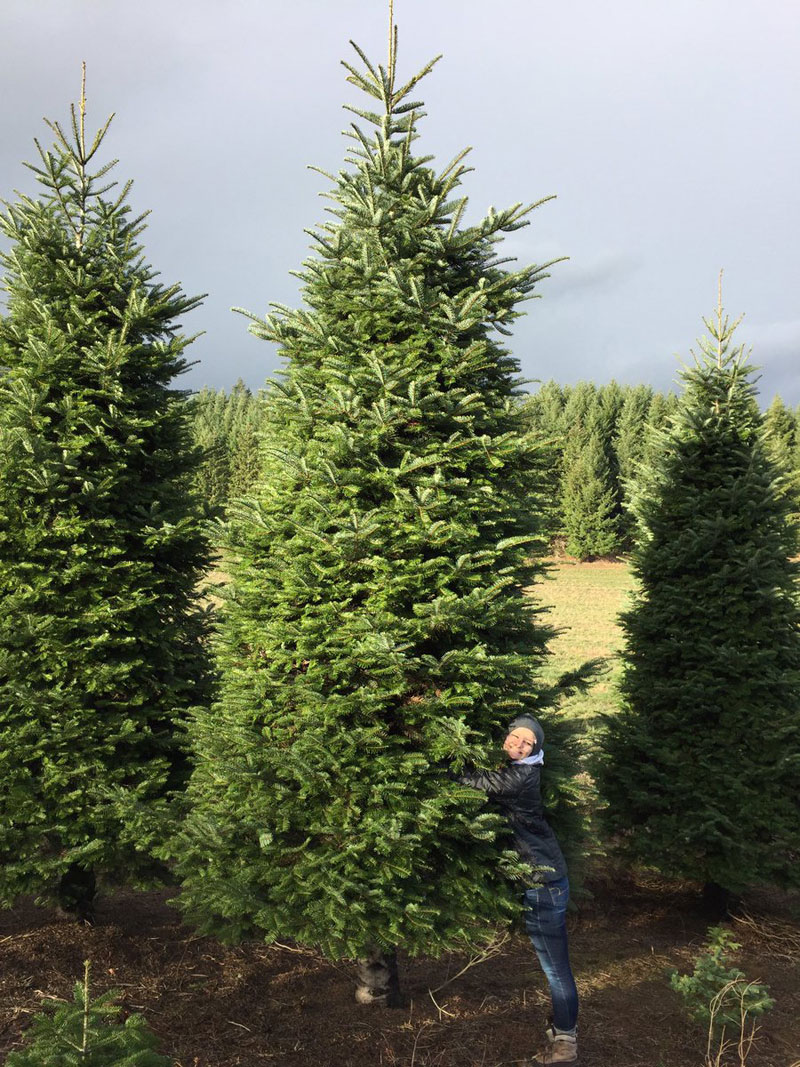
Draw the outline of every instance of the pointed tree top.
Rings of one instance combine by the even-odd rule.
[[[394,22],[393,10],[394,4],[394,0],[389,0],[389,30],[388,53],[388,77],[390,86],[393,90],[395,61],[397,46],[397,28]]]
[[[722,279],[724,271],[721,267],[719,272],[718,283],[718,293],[717,324],[718,328],[717,335],[718,346],[717,357],[717,363],[718,367],[722,368],[722,358],[723,350],[722,346],[723,326],[722,286]]]
[[[86,103],[86,94],[85,90],[86,82],[86,62],[82,61],[81,89],[80,100],[80,134],[79,141],[81,149],[82,157],[85,157],[85,125]]]

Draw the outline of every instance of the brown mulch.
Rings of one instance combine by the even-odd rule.
[[[398,1010],[359,1006],[353,1002],[353,973],[349,964],[330,964],[308,949],[250,943],[231,948],[187,930],[167,902],[171,892],[119,892],[101,899],[96,927],[84,927],[28,904],[0,914],[0,1056],[20,1046],[22,1033],[47,997],[70,997],[87,957],[92,963],[94,993],[117,987],[124,1010],[143,1012],[177,1067],[257,1067],[275,1063],[293,1067],[485,1067],[518,1064],[536,1048],[549,1002],[529,941],[518,931],[496,954],[458,974],[468,959],[454,956],[435,961],[401,959],[401,975],[408,1004]],[[589,884],[594,894],[571,919],[571,951],[581,997],[581,1067],[704,1067],[705,1042],[701,1031],[687,1021],[678,997],[669,989],[665,975],[672,967],[687,971],[704,940],[708,924],[694,889],[652,876],[606,875]],[[768,982],[777,1007],[764,1018],[747,1067],[789,1067],[800,1059],[800,899],[766,892],[748,897],[742,917],[731,925],[743,947],[737,962],[749,977]]]

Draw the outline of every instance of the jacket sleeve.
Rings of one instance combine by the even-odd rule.
[[[512,764],[497,771],[487,771],[483,772],[473,771],[459,776],[459,781],[464,784],[483,791],[490,797],[503,798],[509,798],[515,796],[521,791],[526,776],[526,768],[516,766]]]

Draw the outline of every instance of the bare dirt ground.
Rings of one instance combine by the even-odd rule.
[[[94,994],[116,986],[124,1011],[142,1011],[161,1040],[161,1051],[174,1058],[176,1067],[328,1067],[495,1067],[520,1063],[535,1050],[547,1016],[548,997],[531,948],[523,933],[516,931],[495,955],[457,975],[468,959],[453,956],[435,960],[400,960],[407,1005],[397,1010],[355,1005],[351,966],[326,962],[311,950],[250,943],[231,948],[187,930],[167,902],[171,892],[118,892],[102,899],[95,928],[83,927],[28,904],[0,914],[0,1056],[19,1046],[25,1027],[47,997],[70,997],[86,957],[92,961]],[[570,922],[573,963],[582,999],[580,1029],[582,1067],[704,1067],[705,1042],[701,1031],[688,1021],[665,976],[671,968],[688,971],[705,938],[708,921],[702,914],[696,889],[653,877],[606,874],[589,882],[594,898],[584,901]],[[750,978],[768,982],[777,1007],[764,1018],[747,1067],[790,1067],[800,1060],[800,898],[767,891],[750,894],[732,928],[743,947],[736,962]]]

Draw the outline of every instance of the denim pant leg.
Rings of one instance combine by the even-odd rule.
[[[568,878],[564,877],[529,889],[524,894],[526,928],[550,987],[553,1007],[553,1022],[557,1030],[571,1030],[576,1026],[578,1011],[578,996],[569,960],[566,924],[566,910],[569,897]]]

